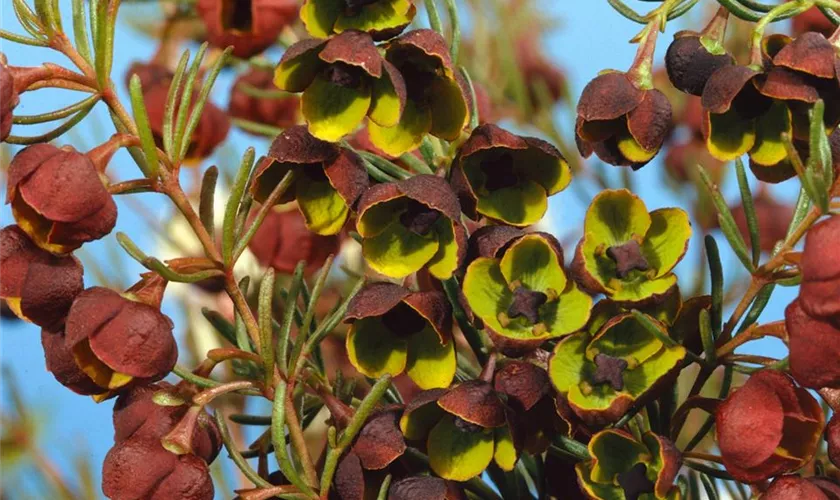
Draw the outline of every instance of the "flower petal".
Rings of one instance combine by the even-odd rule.
[[[307,32],[312,36],[316,38],[327,38],[333,33],[334,27],[342,12],[345,7],[345,3],[341,0],[306,0],[300,10],[300,17],[304,24]]]
[[[377,378],[387,373],[393,376],[401,374],[406,369],[407,355],[407,343],[405,339],[393,335],[380,319],[371,317],[356,321],[350,328],[346,341],[346,346],[349,360],[358,371],[364,375],[373,378]]]
[[[428,93],[429,104],[431,109],[432,123],[430,130],[432,135],[451,141],[457,139],[469,120],[469,112],[463,90],[455,79],[439,77],[431,82]]]
[[[441,280],[449,279],[463,260],[466,249],[466,233],[463,227],[458,222],[445,218],[441,218],[437,224],[437,232],[439,244],[439,249],[429,263],[428,268],[430,273],[435,277]]]
[[[340,16],[335,24],[334,30],[339,33],[348,30],[356,30],[374,33],[396,29],[408,25],[416,12],[412,7],[410,0],[380,0],[361,7],[359,13],[353,16]]]
[[[704,117],[704,130],[708,130],[706,137],[706,145],[708,150],[713,157],[721,161],[731,161],[741,156],[753,147],[756,140],[755,119],[744,119],[734,109],[722,114],[712,114],[706,113]]]
[[[279,89],[289,92],[302,92],[308,87],[325,64],[319,57],[319,53],[326,42],[322,40],[308,39],[296,43],[287,49],[275,70],[274,77],[274,83]],[[307,4],[316,2],[318,0],[308,0]]]
[[[546,191],[541,185],[533,181],[526,180],[514,186],[498,189],[478,198],[476,209],[479,213],[491,219],[504,222],[516,226],[523,227],[537,223],[544,216],[548,206]]]
[[[371,141],[375,146],[387,154],[397,156],[417,148],[422,142],[423,137],[432,129],[432,114],[430,108],[418,105],[413,100],[407,100],[402,116],[397,126],[391,127],[381,127],[372,121],[367,124]]]
[[[538,234],[529,234],[514,242],[505,252],[500,262],[501,272],[508,284],[518,281],[533,291],[545,292],[550,288],[559,293],[565,289],[567,281],[566,276],[558,257],[551,245]]]
[[[405,81],[397,69],[389,62],[383,61],[384,74],[379,78],[374,80],[372,91],[372,102],[368,115],[370,120],[383,127],[392,127],[398,124],[406,104],[406,92]]]
[[[439,476],[445,479],[460,481],[465,481],[481,474],[491,462],[494,452],[494,434],[492,430],[482,430],[474,432],[463,431],[457,427],[453,416],[445,416],[432,430],[429,435],[427,446],[430,468]]]
[[[296,191],[296,198],[301,212],[304,216],[307,228],[320,235],[330,235],[337,234],[343,227],[349,215],[349,208],[343,199],[327,180],[314,180],[304,174],[300,176],[295,183]]]
[[[650,212],[651,225],[646,234],[642,248],[645,258],[651,267],[656,270],[656,278],[661,277],[670,272],[682,258],[686,252],[692,231],[688,215],[684,210],[677,208],[664,208]]]
[[[392,278],[402,278],[419,270],[431,260],[439,249],[439,242],[433,237],[423,237],[408,230],[401,224],[395,221],[379,234],[371,238],[364,238],[362,246],[363,256],[371,268],[379,273]]]
[[[758,165],[767,166],[772,166],[785,160],[788,155],[781,135],[792,133],[792,124],[790,110],[782,102],[775,102],[768,112],[756,121],[756,135],[755,144],[749,153],[750,159]]]
[[[427,327],[407,339],[408,347],[408,354],[406,366],[406,373],[421,389],[444,388],[449,386],[454,377],[456,369],[456,355],[454,345],[454,340],[450,339],[447,343],[442,343],[438,335],[431,326]]]
[[[590,454],[595,458],[595,463],[591,471],[590,479],[595,482],[604,483],[614,483],[617,475],[628,470],[635,464],[643,461],[644,456],[649,454],[649,450],[643,445],[635,441],[631,435],[621,431],[611,430],[606,430],[596,434],[590,441],[588,446]]]
[[[367,114],[371,104],[371,96],[370,89],[366,87],[359,89],[333,84],[320,74],[313,81],[303,93],[302,102],[302,113],[307,122],[309,131],[314,137],[334,143],[355,130]]]

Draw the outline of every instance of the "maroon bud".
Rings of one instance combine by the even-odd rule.
[[[249,244],[249,248],[261,265],[271,267],[277,271],[283,273],[291,274],[300,260],[306,261],[305,274],[310,275],[320,268],[329,256],[335,254],[339,251],[341,240],[340,235],[319,235],[307,229],[304,217],[299,210],[294,209],[283,211],[271,209]]]
[[[84,289],[82,264],[73,255],[57,256],[43,250],[33,243],[20,227],[13,225],[0,230],[0,237],[0,295],[16,315],[46,329],[62,324],[74,299]]]
[[[760,500],[788,500],[792,499],[803,500],[835,500],[840,499],[840,487],[831,480],[823,477],[813,477],[805,478],[795,475],[785,475],[775,479],[768,489],[761,495]]]
[[[840,259],[835,258],[837,249],[840,244],[840,217],[832,216],[810,228],[806,235],[804,248],[800,264],[802,279],[800,294],[801,307],[811,316],[827,318],[832,317],[836,318],[840,311]]]
[[[700,96],[709,77],[718,69],[724,66],[735,64],[735,58],[724,50],[722,42],[725,33],[729,11],[722,7],[704,29],[700,32],[683,31],[676,34],[674,39],[668,48],[665,58],[666,69],[670,80],[676,88],[692,95]]]
[[[172,370],[177,359],[177,347],[172,332],[172,321],[155,307],[128,299],[107,288],[93,287],[82,292],[75,300],[68,314],[65,329],[65,342],[79,366],[101,389],[103,400],[117,390],[162,379]]]
[[[196,8],[206,27],[208,40],[213,45],[220,48],[233,47],[233,55],[242,58],[248,58],[262,52],[275,43],[278,36],[284,28],[294,22],[298,13],[298,2],[294,0],[199,0]]]
[[[173,500],[213,500],[214,490],[207,463],[193,454],[176,455],[163,448],[158,439],[140,438],[133,438],[115,445],[105,457],[102,474],[102,491],[110,500]]]
[[[9,68],[0,61],[0,142],[5,141],[9,135],[12,126],[13,112],[19,101],[19,96],[15,86],[14,78]]]
[[[101,176],[104,165],[96,165],[90,156],[81,153],[69,146],[59,148],[47,143],[30,146],[18,153],[11,162],[9,169],[6,204],[11,204],[14,217],[18,224],[39,247],[56,254],[66,253],[78,248],[84,243],[102,238],[112,230],[116,222],[117,207]]]
[[[840,462],[840,418],[835,413],[828,423],[825,432],[825,438],[827,442],[829,460],[837,467]]]
[[[260,69],[252,69],[237,78],[232,88],[229,105],[229,113],[232,117],[285,129],[298,123],[300,119],[300,98],[293,94],[282,96],[258,97],[250,94],[243,88],[247,86],[262,91],[268,91],[279,93],[273,81],[273,72]]]
[[[799,383],[806,387],[817,389],[825,387],[840,387],[840,366],[836,361],[840,353],[840,330],[831,322],[808,315],[804,309],[801,294],[800,298],[792,302],[785,310],[785,322],[788,340],[790,372]]]
[[[155,61],[143,62],[138,61],[131,64],[125,75],[125,83],[126,87],[130,87],[131,78],[136,74],[140,80],[141,85],[144,90],[159,84],[168,86],[174,77],[174,73],[165,65]]]

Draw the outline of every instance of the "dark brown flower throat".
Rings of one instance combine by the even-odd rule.
[[[508,153],[504,153],[499,156],[482,162],[481,168],[486,177],[485,187],[490,191],[494,191],[500,189],[513,186],[519,182],[519,178],[514,168],[513,156]]]
[[[440,212],[412,199],[407,209],[400,216],[400,222],[410,231],[421,236],[427,235],[441,216]]]
[[[642,463],[637,463],[632,468],[627,471],[623,472],[618,475],[618,482],[624,491],[625,498],[628,500],[637,500],[642,494],[654,492],[654,483],[647,478],[646,471],[646,465]]]
[[[596,365],[596,370],[592,377],[592,381],[594,385],[599,385],[607,382],[615,391],[622,391],[624,386],[623,378],[623,374],[629,364],[625,360],[605,354],[600,353],[595,356],[594,361]]]
[[[650,268],[648,262],[642,254],[640,244],[635,240],[631,240],[621,245],[618,245],[608,248],[606,254],[616,263],[616,276],[624,280],[633,270],[645,271]]]
[[[510,318],[525,317],[528,322],[533,325],[539,322],[539,308],[547,302],[548,297],[545,293],[530,290],[522,286],[518,286],[514,291],[514,296],[513,301],[508,309],[507,314]]]

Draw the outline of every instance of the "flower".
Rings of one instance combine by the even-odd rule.
[[[786,500],[794,498],[812,500],[829,500],[840,497],[840,487],[833,481],[826,477],[811,477],[805,478],[795,475],[786,475],[776,478],[770,486],[760,497],[763,500]]]
[[[589,324],[583,331],[565,337],[556,346],[549,362],[549,375],[555,388],[579,417],[588,424],[599,426],[615,422],[631,408],[643,405],[650,397],[654,397],[659,386],[673,381],[686,354],[686,349],[675,342],[666,344],[662,339],[668,337],[667,326],[650,316],[645,315],[647,326],[633,314],[616,312],[615,304],[602,300],[594,308]],[[647,328],[656,328],[660,333],[656,336]]]
[[[71,255],[56,256],[37,247],[20,227],[13,225],[0,229],[0,273],[2,277],[0,284],[0,294],[17,316],[45,328],[57,326],[63,322],[74,299],[84,289],[82,265],[78,259]]]
[[[512,471],[518,459],[521,443],[513,412],[503,403],[491,384],[482,380],[469,380],[455,385],[448,389],[433,389],[419,393],[406,407],[400,421],[400,428],[408,441],[425,441],[430,468],[434,473],[442,478],[455,481],[466,481],[480,474],[493,460],[503,470]]]
[[[809,388],[818,389],[825,387],[840,387],[840,366],[835,362],[840,353],[840,328],[829,320],[811,316],[804,309],[802,295],[789,304],[785,311],[785,322],[788,340],[790,372],[799,384]]]
[[[823,425],[823,413],[819,404],[806,389],[796,386],[788,376],[778,371],[765,369],[753,374],[742,387],[729,395],[717,408],[715,416],[718,443],[722,459],[727,471],[739,481],[750,483],[761,481],[786,472],[795,471],[810,461],[818,447]]]
[[[836,468],[840,461],[840,418],[835,413],[829,421],[825,430],[825,439],[827,443],[827,453],[830,461]]]
[[[616,498],[624,498],[631,500],[642,498],[675,500],[681,498],[679,488],[672,484],[681,466],[681,454],[668,439],[650,432],[643,433],[639,442],[627,432],[616,430],[604,430],[594,435],[590,441],[588,447],[592,459],[578,463],[575,467],[579,483],[590,498],[606,500]]]
[[[485,124],[474,129],[470,137],[461,147],[453,164],[451,181],[466,215],[475,220],[484,216],[494,221],[519,226],[527,226],[537,223],[547,211],[547,197],[566,189],[571,180],[570,167],[559,151],[550,144],[537,138],[516,136],[492,124]]]
[[[313,137],[304,126],[295,126],[287,129],[274,140],[266,158],[261,161],[255,172],[251,192],[256,201],[263,203],[287,172],[294,171],[295,177],[292,185],[276,203],[286,203],[296,199],[299,208],[305,219],[307,228],[320,235],[335,235],[342,229],[356,203],[369,184],[368,176],[359,156],[353,152]]]
[[[91,287],[77,296],[68,314],[64,330],[65,343],[78,366],[100,389],[95,399],[102,400],[132,386],[157,381],[166,376],[174,367],[178,353],[172,331],[173,325],[170,319],[153,306],[131,300],[114,291],[100,287]]]
[[[470,309],[482,322],[497,348],[510,355],[520,354],[534,349],[547,340],[570,334],[586,325],[592,303],[591,298],[579,289],[573,281],[567,278],[563,265],[563,253],[558,241],[546,233],[527,233],[501,226],[488,226],[475,232],[471,240],[471,248],[477,247],[478,257],[468,265],[463,281],[463,292]]]
[[[298,13],[297,0],[199,0],[195,8],[206,26],[208,41],[218,48],[233,47],[232,53],[237,57],[246,58],[259,54],[275,43],[278,36],[285,27],[293,23]]]
[[[311,134],[319,139],[335,142],[354,131],[362,122],[367,115],[373,123],[386,127],[395,126],[399,122],[406,104],[406,85],[403,77],[393,64],[381,56],[370,35],[352,29],[327,40],[307,39],[292,45],[284,54],[275,72],[274,82],[277,87],[288,92],[303,92],[301,110]]]
[[[423,499],[460,500],[465,498],[462,487],[457,482],[449,481],[431,476],[409,476],[393,482],[389,488],[388,493],[389,500],[414,500]]]
[[[572,266],[572,270],[580,284],[589,291],[603,293],[612,300],[624,303],[638,303],[658,300],[676,284],[676,277],[671,271],[685,254],[691,234],[691,225],[687,214],[680,208],[661,208],[649,213],[643,201],[627,189],[602,191],[594,198],[587,211],[584,224],[584,235],[577,247]]]
[[[817,7],[813,7],[792,18],[792,34],[797,37],[807,32],[817,32],[826,37],[830,37],[836,29],[835,24],[829,20]]]
[[[109,233],[116,224],[117,208],[100,173],[104,167],[94,163],[90,156],[81,153],[69,146],[58,148],[50,144],[43,143],[26,147],[15,156],[9,167],[6,204],[11,204],[14,217],[17,223],[39,247],[56,254],[67,253],[78,248],[84,243],[101,238]]]
[[[838,297],[840,290],[840,263],[835,257],[837,246],[840,242],[840,217],[833,216],[812,226],[806,234],[804,248],[800,263],[802,279],[799,298],[801,307],[811,316],[823,318],[836,318],[840,311],[840,301]]]
[[[721,8],[709,23],[701,32],[681,31],[675,34],[674,39],[668,48],[665,58],[665,63],[669,78],[674,87],[682,91],[695,96],[702,96],[703,89],[711,74],[721,67],[735,64],[735,58],[726,51],[722,44],[722,40],[725,32],[729,13],[725,8]]]
[[[401,278],[426,267],[434,277],[442,280],[450,278],[463,261],[467,240],[466,231],[459,221],[461,211],[457,197],[444,179],[431,175],[417,175],[401,181],[374,185],[364,194],[359,203],[357,230],[362,237],[362,252],[366,262],[374,271],[392,278]]]
[[[369,123],[370,138],[374,144],[389,155],[398,156],[419,147],[426,134],[452,141],[458,138],[469,120],[470,102],[462,78],[453,65],[447,44],[441,35],[431,29],[421,29],[408,32],[387,43],[385,47],[385,59],[396,67],[404,79],[406,87],[406,103],[398,123],[392,126],[383,125],[375,120]]]
[[[77,363],[71,350],[66,344],[63,329],[52,330],[42,329],[41,334],[41,341],[44,352],[46,368],[59,383],[76,393],[82,395],[96,395],[103,392],[102,388],[93,381],[80,367]]]
[[[372,36],[374,40],[386,40],[400,34],[411,22],[416,14],[416,9],[411,0],[306,0],[301,8],[300,16],[309,34],[316,38],[328,38],[334,34],[340,34],[349,30],[357,30],[365,32]]]
[[[12,71],[0,60],[0,142],[5,141],[10,134],[13,118],[13,114],[14,110],[19,103],[19,97]]]
[[[231,117],[277,127],[285,129],[299,123],[299,108],[300,100],[297,96],[291,95],[282,96],[278,95],[259,97],[248,92],[252,89],[264,92],[279,94],[273,82],[273,72],[255,68],[239,76],[233,84],[229,104],[228,113]]]
[[[456,355],[451,331],[452,315],[451,307],[443,293],[438,291],[416,292],[392,283],[383,282],[366,284],[351,300],[345,318],[352,324],[345,341],[349,359],[355,368],[365,376],[377,378],[386,373],[395,376],[404,372],[422,389],[446,387],[452,382],[456,369]]]

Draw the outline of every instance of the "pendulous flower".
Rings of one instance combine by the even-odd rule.
[[[701,32],[681,31],[675,34],[674,39],[668,48],[665,58],[665,65],[671,83],[678,89],[691,95],[698,96],[702,95],[703,89],[711,74],[721,67],[735,64],[735,58],[726,51],[722,44],[722,39],[726,29],[729,11],[722,7],[705,28]]]
[[[356,30],[368,33],[375,40],[386,40],[400,34],[411,22],[416,14],[416,8],[411,0],[305,0],[301,9],[300,16],[309,34],[316,38],[328,38],[335,34],[340,34],[349,30]]]
[[[800,297],[789,304],[785,311],[785,321],[789,354],[790,373],[798,383],[806,387],[817,389],[825,387],[835,387],[840,388],[840,366],[836,361],[840,355],[840,330],[834,322],[829,319],[810,316],[803,307],[803,301],[800,293]]]
[[[3,278],[0,282],[0,295],[17,316],[44,328],[61,326],[74,299],[84,289],[82,264],[75,256],[69,255],[56,256],[43,250],[33,243],[23,230],[13,224],[0,230],[0,274]]]
[[[275,44],[278,36],[285,27],[292,24],[297,16],[299,7],[297,0],[199,0],[196,6],[196,10],[206,26],[208,41],[218,48],[233,47],[233,55],[242,58],[248,58],[258,54]]]
[[[753,374],[742,387],[731,394],[718,406],[715,416],[718,443],[722,459],[727,471],[739,481],[750,483],[761,481],[783,473],[797,470],[811,460],[818,448],[823,426],[823,412],[819,404],[806,389],[796,386],[788,376],[778,371],[765,369]]]
[[[319,139],[334,142],[351,133],[360,125],[366,116],[374,123],[384,127],[392,127],[399,123],[406,104],[406,84],[402,75],[391,62],[381,56],[370,35],[352,29],[327,40],[307,39],[292,45],[284,54],[275,72],[274,83],[279,89],[290,92],[303,92],[301,100],[301,111],[311,134]]]
[[[446,41],[439,33],[429,29],[421,29],[408,32],[388,42],[385,48],[385,59],[395,66],[404,79],[406,88],[406,102],[398,123],[392,126],[381,125],[374,120],[369,123],[370,137],[375,146],[390,155],[397,156],[419,147],[426,133],[450,141],[457,139],[469,121],[470,110],[469,93],[465,89],[465,83],[453,64]]]
[[[451,307],[443,293],[437,291],[415,292],[393,283],[382,282],[366,284],[351,300],[345,318],[352,324],[345,341],[349,359],[356,369],[366,376],[376,378],[386,373],[395,376],[405,372],[420,388],[426,389],[447,387],[453,380],[456,369],[456,356],[452,334],[452,314]]]
[[[571,170],[565,159],[555,147],[540,139],[514,135],[493,124],[485,124],[474,129],[470,137],[460,148],[457,156],[453,163],[451,183],[458,195],[464,213],[475,220],[483,216],[494,221],[519,226],[533,225],[542,218],[547,210],[548,197],[565,189],[571,181]]]
[[[401,181],[374,185],[364,194],[359,202],[357,229],[362,238],[362,252],[366,262],[374,271],[392,278],[401,278],[425,268],[437,279],[449,279],[463,261],[466,249],[467,239],[466,231],[460,221],[461,210],[457,197],[445,180],[433,175],[417,175]]]
[[[388,500],[418,500],[429,499],[452,500],[462,500],[466,498],[462,487],[456,481],[449,481],[431,476],[409,476],[393,482],[389,488],[388,495]]]
[[[595,197],[587,211],[584,224],[584,235],[577,247],[571,269],[580,285],[585,289],[594,293],[602,293],[612,300],[622,303],[642,303],[659,301],[676,283],[676,276],[671,272],[685,254],[691,234],[691,225],[687,214],[680,208],[661,208],[649,213],[643,201],[627,189],[602,191]]]
[[[833,500],[840,497],[840,485],[839,485],[827,477],[812,477],[804,478],[797,475],[785,475],[776,478],[770,486],[760,497],[761,500],[785,500],[792,499],[815,500]]]
[[[593,300],[565,275],[563,255],[559,242],[547,233],[527,233],[505,226],[488,226],[475,232],[470,241],[470,248],[476,248],[477,257],[468,265],[463,281],[463,292],[470,309],[481,321],[497,348],[509,355],[516,355],[535,349],[546,340],[570,334],[586,325]]]
[[[276,203],[287,203],[295,199],[305,219],[307,228],[320,235],[335,235],[342,229],[360,197],[369,185],[369,179],[360,157],[355,153],[328,142],[313,137],[304,126],[295,126],[286,130],[275,138],[266,157],[258,164],[251,189],[251,193],[256,201],[263,203],[287,173],[293,172],[295,176],[293,183]]]
[[[236,78],[232,88],[229,102],[228,113],[231,117],[284,129],[299,123],[300,109],[300,98],[294,95],[273,95],[259,96],[248,93],[253,90],[268,93],[283,94],[275,88],[273,80],[274,76],[272,71],[254,68]]]
[[[9,167],[6,203],[11,205],[16,222],[38,246],[52,253],[59,254],[67,253],[78,248],[84,243],[99,239],[108,234],[116,224],[117,208],[102,174],[105,166],[96,164],[90,155],[83,154],[68,146],[60,148],[45,143],[28,146],[15,156]]]
[[[801,307],[811,316],[822,318],[836,318],[840,312],[840,262],[834,257],[840,242],[840,217],[833,216],[812,226],[806,234],[804,248],[800,263],[802,279],[799,298]]]
[[[13,114],[14,110],[19,103],[19,96],[16,88],[14,76],[6,64],[0,61],[0,142],[4,142],[10,134],[13,121]]]

